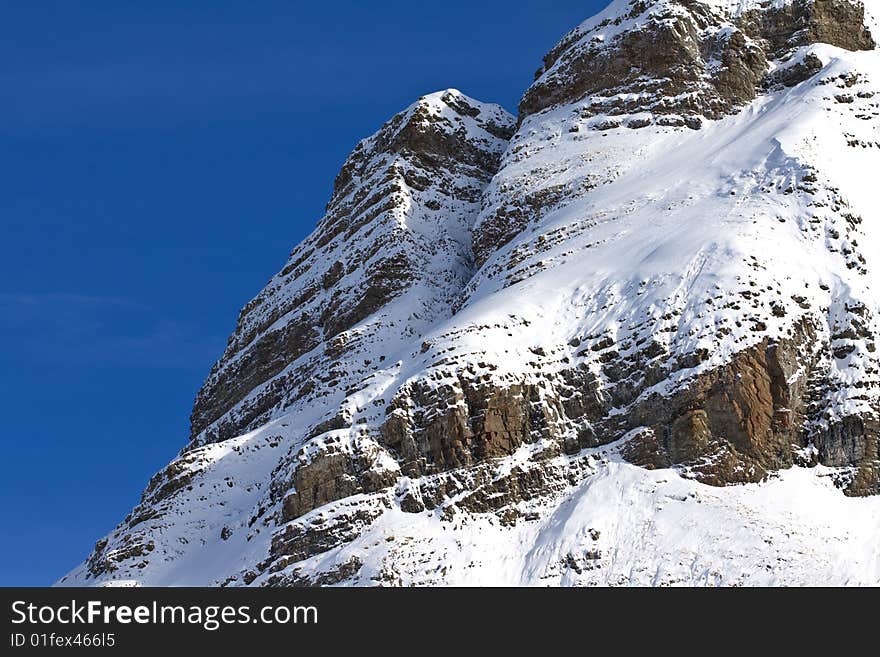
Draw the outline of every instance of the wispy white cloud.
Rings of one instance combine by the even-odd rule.
[[[218,335],[206,335],[201,328],[162,314],[146,303],[117,297],[63,292],[3,292],[0,296],[0,361],[131,365],[155,367],[202,366],[206,368],[222,349],[223,337]]]
[[[134,301],[121,298],[60,292],[36,293],[14,293],[0,292],[0,306],[7,306],[16,305],[34,307],[52,306],[109,307],[122,307],[148,309],[144,304]]]

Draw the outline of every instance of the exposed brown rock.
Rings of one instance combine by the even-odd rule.
[[[358,557],[354,556],[328,570],[325,570],[313,575],[308,575],[296,569],[288,575],[272,574],[267,579],[266,586],[279,587],[310,588],[315,587],[332,586],[346,581],[356,576],[364,564]]]
[[[381,428],[382,442],[401,459],[403,474],[415,476],[466,466],[496,457],[511,454],[520,444],[532,442],[542,436],[555,433],[552,428],[560,418],[562,410],[558,403],[545,403],[537,386],[518,383],[503,388],[481,384],[460,376],[456,384],[437,388],[417,383],[401,391],[388,408],[388,417]]]
[[[252,391],[255,387],[278,374],[292,361],[319,345],[320,334],[313,318],[304,317],[298,321],[289,322],[279,329],[265,334],[250,344],[248,349],[234,362],[222,368],[215,366],[215,373],[211,385],[203,387],[196,399],[191,418],[192,435],[197,435]],[[239,420],[246,427],[260,414],[261,408],[257,407]],[[228,427],[220,438],[235,436],[236,428]]]
[[[833,467],[854,466],[855,472],[845,491],[848,495],[861,496],[880,494],[880,452],[878,452],[878,437],[880,437],[880,422],[875,418],[865,418],[857,416],[851,416],[833,424],[816,436],[815,442],[819,452],[819,462]]]
[[[366,444],[352,445],[346,441],[329,439],[315,439],[301,454],[293,474],[293,490],[283,499],[282,520],[286,522],[301,516],[319,506],[360,493],[372,493],[391,486],[396,482],[399,472],[396,468],[387,469],[382,462],[381,455],[382,448],[370,441]]]
[[[672,463],[680,463],[694,459],[704,454],[712,438],[712,433],[709,427],[709,418],[705,410],[700,409],[687,412],[675,419],[669,428],[666,443],[666,448]]]
[[[817,73],[822,69],[823,65],[820,59],[813,54],[808,54],[802,59],[791,65],[784,66],[766,77],[764,81],[764,85],[770,87],[774,85],[780,84],[786,87],[792,87],[808,79]]]
[[[148,563],[142,559],[149,555],[155,548],[155,542],[139,536],[139,540],[133,540],[127,543],[124,548],[108,550],[106,540],[102,546],[100,541],[95,547],[95,551],[90,556],[87,562],[87,567],[90,574],[95,577],[105,573],[111,573],[117,570],[122,563],[129,560],[140,558],[139,568],[144,568]]]
[[[368,498],[352,503],[340,503],[336,506],[328,509],[326,515],[318,514],[291,522],[273,536],[270,553],[272,560],[271,572],[276,572],[316,554],[322,553],[337,546],[351,541],[388,509],[385,501],[375,498]]]
[[[627,389],[625,395],[609,390],[614,400],[631,400],[628,412],[616,420],[606,417],[604,404],[595,402],[594,381],[580,370],[569,370],[544,380],[544,385],[514,383],[501,387],[477,383],[461,375],[454,385],[437,388],[412,383],[397,396],[382,427],[382,441],[402,463],[402,472],[412,477],[474,466],[514,452],[519,446],[545,438],[558,442],[558,453],[609,443],[631,428],[641,428],[621,450],[634,463],[653,468],[684,464],[690,475],[717,486],[759,480],[770,471],[791,466],[796,458],[794,450],[814,442],[819,448],[819,462],[832,466],[859,465],[865,472],[861,480],[871,481],[872,459],[867,456],[875,430],[854,419],[823,435],[805,430],[805,420],[816,413],[807,389],[812,376],[822,377],[815,369],[814,333],[807,321],[788,339],[775,342],[766,340],[735,355],[728,364],[701,373],[672,396],[650,395],[642,399],[638,393],[668,375],[674,364],[659,362],[656,376],[646,376],[639,387]],[[412,508],[430,507],[429,496],[422,490]],[[569,446],[573,427],[583,427],[580,440]],[[648,347],[644,351],[653,357],[659,353]],[[639,357],[632,361],[644,369]],[[541,477],[530,470],[528,477]]]
[[[678,0],[678,5],[688,10],[684,14],[669,8],[649,16],[648,12],[657,8],[656,2],[633,2],[630,17],[644,16],[642,25],[618,35],[609,43],[576,31],[566,37],[546,57],[536,82],[527,91],[520,104],[520,119],[550,107],[581,100],[592,95],[589,105],[596,113],[619,114],[648,111],[658,114],[702,115],[713,119],[734,111],[759,93],[769,60],[781,58],[794,48],[815,43],[826,43],[851,50],[873,49],[876,43],[865,24],[863,6],[848,0],[799,0],[781,7],[754,10],[737,17],[717,15],[698,0]],[[624,92],[642,94],[637,98],[607,102],[601,100]],[[733,30],[727,33],[710,29],[724,24]],[[796,72],[802,75],[810,68],[801,68]],[[796,75],[786,80],[793,83]]]
[[[673,463],[658,437],[652,429],[645,427],[635,432],[621,448],[621,454],[628,462],[651,470],[671,467]]]
[[[707,483],[735,483],[760,479],[767,470],[788,467],[793,461],[792,447],[805,444],[807,439],[801,431],[802,418],[806,410],[805,390],[807,375],[796,376],[799,366],[809,372],[807,341],[812,333],[804,327],[801,338],[777,343],[763,342],[734,356],[729,364],[701,374],[684,389],[669,398],[650,397],[635,405],[629,417],[630,423],[651,427],[662,452],[654,458],[657,463],[667,458],[672,463],[694,463],[701,459],[710,459],[714,464],[712,468],[694,471],[699,479],[701,471],[710,474]],[[643,455],[636,455],[642,463],[651,461]]]
[[[747,12],[737,21],[743,30],[752,37],[765,40],[771,55],[776,58],[795,47],[817,43],[825,43],[852,51],[871,50],[877,46],[865,22],[864,8],[861,3],[848,0],[796,0],[781,6]]]

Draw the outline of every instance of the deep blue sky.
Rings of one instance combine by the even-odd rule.
[[[448,86],[513,110],[545,52],[567,31],[608,3],[604,0],[525,2],[512,1],[364,2],[43,2],[36,0],[0,6],[0,397],[2,452],[0,479],[0,585],[48,585],[67,572],[135,505],[148,479],[185,445],[191,401],[214,360],[220,355],[239,310],[283,264],[290,249],[313,228],[329,196],[337,170],[353,145],[419,96]]]

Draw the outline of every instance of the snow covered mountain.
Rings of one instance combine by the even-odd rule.
[[[236,330],[196,399],[190,445],[149,483],[140,504],[60,585],[564,584],[880,584],[880,209],[874,184],[880,161],[880,8],[854,0],[619,0],[572,31],[547,55],[515,118],[451,89],[423,97],[357,146],[340,171],[325,217],[261,293],[242,310]]]

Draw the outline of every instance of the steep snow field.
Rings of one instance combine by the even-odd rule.
[[[495,516],[462,514],[446,520],[439,511],[414,514],[391,508],[352,542],[296,565],[302,573],[319,573],[330,566],[356,558],[363,563],[358,578],[345,584],[553,586],[560,585],[880,585],[880,498],[847,498],[833,485],[830,469],[792,468],[764,483],[724,488],[711,487],[683,478],[673,470],[650,471],[622,462],[614,446],[590,451],[585,480],[560,495],[525,507],[527,520],[509,528]],[[259,499],[278,450],[266,436],[296,428],[275,426],[226,443],[199,449],[208,463],[198,478],[196,492],[181,497],[165,516],[167,522],[150,532],[163,554],[143,572],[102,579],[101,585],[189,586],[223,584],[228,573],[236,573],[264,557],[271,532],[262,527],[246,528],[247,517]],[[58,583],[62,585],[89,585],[83,564]],[[235,530],[227,540],[217,540],[224,526]],[[312,516],[332,514],[333,510],[317,509]]]
[[[529,371],[537,346],[562,345],[562,349],[540,363],[541,374],[583,357],[585,343],[564,347],[573,337],[593,336],[592,344],[659,339],[674,357],[705,350],[708,357],[694,368],[683,368],[657,386],[667,393],[764,338],[790,335],[806,307],[826,332],[816,338],[828,342],[848,320],[848,309],[864,305],[872,310],[871,335],[878,335],[878,268],[863,268],[853,261],[852,239],[868,258],[880,252],[874,174],[880,151],[880,121],[877,116],[880,67],[877,52],[854,53],[822,45],[808,48],[824,62],[824,69],[807,83],[759,98],[737,115],[706,124],[698,131],[653,127],[596,132],[589,127],[605,118],[580,119],[570,105],[525,119],[486,194],[490,210],[509,201],[511,190],[561,188],[581,190],[532,222],[521,235],[494,252],[468,284],[464,305],[454,317],[425,333],[421,341],[432,345],[424,355],[415,343],[401,358],[398,381],[432,370],[434,386],[448,380],[443,365],[431,367],[442,356],[443,363],[458,358],[492,363],[495,378]],[[828,359],[828,378],[835,383],[827,401],[828,420],[864,411],[876,396],[864,397],[864,382],[878,382],[878,351],[870,351],[870,340],[841,340],[855,349],[844,359]],[[355,415],[376,394],[395,389],[381,373],[382,387],[368,387],[350,401]],[[866,219],[854,230],[845,221],[849,214]],[[851,87],[842,82],[856,71],[860,81]],[[836,97],[845,93],[852,103],[840,103]]]
[[[621,461],[612,451],[595,455],[592,474],[567,494],[532,507],[535,519],[507,528],[494,516],[469,516],[441,522],[435,513],[409,514],[395,509],[385,514],[352,543],[297,566],[306,572],[357,558],[364,563],[358,579],[349,584],[450,585],[554,586],[565,585],[712,585],[873,585],[880,585],[880,544],[876,539],[880,521],[880,499],[852,499],[842,496],[825,472],[795,468],[766,483],[719,489],[681,478],[674,471],[648,471]],[[394,563],[394,574],[387,576],[385,563]]]

